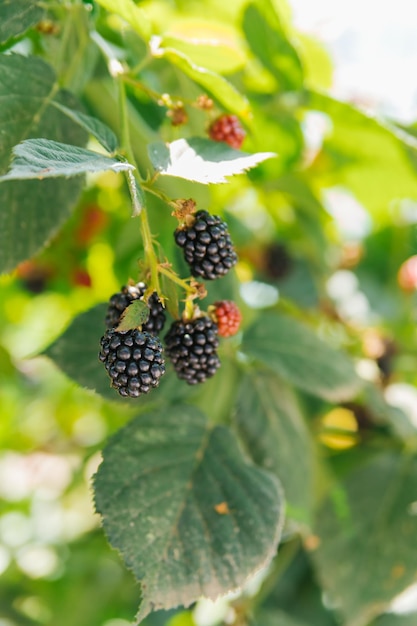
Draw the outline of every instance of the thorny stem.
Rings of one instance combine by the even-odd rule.
[[[176,209],[177,207],[177,203],[169,198],[168,196],[161,191],[157,189],[155,189],[151,187],[151,183],[142,183],[142,188],[148,192],[149,193],[157,197],[170,206]]]

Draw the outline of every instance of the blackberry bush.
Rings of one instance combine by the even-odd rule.
[[[195,213],[192,223],[176,229],[174,236],[177,245],[183,248],[184,257],[189,266],[192,275],[207,280],[212,280],[224,276],[236,263],[238,259],[228,231],[227,224],[218,216],[212,215],[207,211],[201,210]]]
[[[143,299],[147,286],[144,282],[140,282],[135,285],[129,285],[121,287],[121,291],[111,296],[105,320],[106,327],[109,329],[116,327],[119,323],[122,315],[126,308],[136,299]],[[166,319],[165,310],[156,293],[152,293],[147,303],[150,310],[149,318],[142,326],[142,330],[153,334],[157,334],[163,329]]]
[[[159,385],[160,379],[165,372],[165,365],[163,355],[163,348],[159,339],[149,333],[135,329],[123,332],[112,329],[107,331],[100,341],[101,350],[98,357],[104,365],[111,379],[111,386],[116,389],[121,396],[136,398],[148,392]]]
[[[240,121],[236,115],[223,114],[216,119],[209,127],[209,137],[215,141],[225,142],[231,147],[235,149],[239,149],[245,139],[246,133],[242,127]]]
[[[184,380],[191,385],[203,382],[214,374],[220,366],[220,361],[216,351],[219,344],[217,326],[208,316],[202,316],[196,319],[188,321],[180,320],[173,323],[165,337],[166,351],[167,355],[170,359],[179,378]]]

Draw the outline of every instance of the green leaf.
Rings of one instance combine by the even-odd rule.
[[[97,3],[113,14],[114,13],[126,21],[140,37],[146,41],[148,41],[151,35],[151,25],[148,19],[145,11],[134,3],[133,0],[97,0]]]
[[[401,614],[388,613],[383,615],[378,618],[373,622],[371,626],[416,626],[417,622],[417,612],[409,612],[411,613]]]
[[[161,48],[167,48],[184,54],[196,65],[221,74],[228,74],[242,69],[246,61],[246,56],[239,45],[236,30],[229,24],[210,21],[206,19],[185,18],[175,22],[163,36],[160,44]]]
[[[303,88],[303,69],[299,56],[287,37],[275,8],[270,0],[255,0],[257,1],[248,5],[244,13],[243,28],[249,44],[253,52],[275,78],[283,91],[295,91]]]
[[[220,75],[204,67],[201,67],[192,62],[184,53],[172,48],[166,48],[158,47],[154,49],[154,56],[158,58],[164,58],[179,69],[191,79],[203,88],[222,105],[228,111],[237,115],[243,119],[249,120],[250,110],[250,106],[247,98],[238,91],[230,82]]]
[[[168,144],[160,142],[153,143],[148,146],[149,156],[154,168],[163,175],[172,176],[204,184],[219,183],[224,183],[228,182],[226,177],[242,173],[265,160],[277,156],[271,152],[250,154],[230,148],[227,144],[197,137],[186,139],[180,139]]]
[[[108,152],[112,153],[117,150],[118,142],[117,137],[109,127],[98,119],[69,108],[57,102],[53,102],[52,104],[75,122],[80,125],[83,129],[96,138],[99,142]]]
[[[142,300],[135,300],[126,308],[122,314],[120,322],[117,328],[118,331],[126,331],[137,328],[141,326],[148,320],[150,312],[148,305]]]
[[[417,457],[389,452],[380,454],[364,465],[357,468],[348,475],[343,482],[335,485],[320,509],[315,530],[318,547],[312,554],[314,562],[332,605],[341,611],[345,617],[347,626],[367,626],[370,620],[386,608],[395,596],[416,581],[417,535],[416,495],[417,491]]]
[[[38,4],[32,0],[0,0],[0,44],[4,44],[8,40],[23,34],[27,30],[42,19],[44,11]]]
[[[208,424],[203,414],[190,406],[178,405],[166,410],[147,413],[131,422],[111,439],[103,454],[103,461],[94,480],[96,508],[103,518],[103,526],[111,544],[118,549],[142,585],[143,598],[138,617],[140,621],[152,610],[166,609],[180,605],[188,606],[202,595],[213,599],[226,592],[240,587],[248,576],[270,561],[274,555],[282,525],[282,503],[279,483],[273,475],[246,463],[232,434],[228,429]]]
[[[50,104],[55,100],[71,108],[76,108],[78,104],[74,98],[66,92],[59,91],[55,75],[51,67],[39,58],[11,55],[0,55],[0,173],[5,171],[9,162],[12,147],[28,137],[41,136],[65,143],[84,145],[87,140],[86,132]],[[71,180],[23,181],[11,181],[0,183],[0,272],[8,271],[14,268],[18,263],[34,254],[48,242],[68,217],[77,200],[84,181],[79,177]]]
[[[376,224],[392,223],[391,205],[393,201],[403,198],[417,199],[417,180],[415,171],[409,158],[409,151],[416,153],[409,140],[391,127],[374,117],[369,116],[348,104],[341,102],[319,93],[310,92],[307,104],[310,109],[321,111],[330,117],[332,124],[332,131],[326,139],[323,148],[326,159],[326,167],[314,173],[320,186],[343,185],[349,189],[371,214]]]
[[[52,177],[70,177],[89,172],[112,171],[117,172],[135,169],[133,165],[83,148],[46,139],[29,139],[22,142],[13,148],[13,160],[9,172],[1,177],[0,181],[32,179],[41,179]]]
[[[98,358],[100,337],[105,333],[105,326],[104,322],[107,309],[107,304],[101,304],[76,317],[67,329],[45,352],[46,356],[52,359],[64,373],[75,381],[81,386],[95,391],[108,399],[117,400],[119,395],[110,387],[110,380],[102,364]]]
[[[359,389],[361,382],[356,374],[352,363],[344,353],[333,348],[317,337],[313,331],[295,320],[277,313],[262,313],[244,335],[242,349],[246,353],[277,373],[280,377],[305,391],[331,401],[342,401],[351,398]]]
[[[251,370],[241,383],[235,414],[238,429],[248,451],[256,464],[274,472],[279,478],[283,486],[287,505],[287,516],[308,524],[312,501],[313,461],[311,439],[294,395],[290,389],[273,372]]]

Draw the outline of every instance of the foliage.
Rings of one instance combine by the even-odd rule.
[[[208,0],[202,19],[200,3],[118,0],[43,2],[0,0],[0,358],[1,454],[0,461],[0,568],[5,582],[0,593],[0,622],[11,626],[50,625],[122,626],[134,619],[149,625],[186,626],[198,624],[203,598],[215,599],[229,592],[222,619],[235,625],[352,626],[411,624],[416,617],[390,613],[394,599],[416,581],[416,445],[415,274],[399,272],[416,253],[415,220],[417,144],[414,130],[367,114],[358,107],[327,95],[329,60],[316,44],[296,35],[279,0]],[[125,284],[145,280],[145,300],[131,303],[120,324],[120,332],[144,324],[149,314],[146,299],[155,291],[166,307],[169,321],[192,318],[222,299],[237,301],[244,319],[237,335],[220,341],[220,370],[202,385],[190,386],[177,379],[170,363],[158,389],[138,399],[121,399],[97,358],[108,298]],[[198,283],[190,274],[172,235],[177,227],[188,228],[194,206],[224,218],[239,256],[239,264],[222,279]],[[210,123],[224,113],[237,115],[247,135],[241,151],[207,137]],[[324,74],[304,59],[310,48],[326,65]],[[311,144],[305,127],[312,123],[322,130],[319,144]],[[120,560],[102,539],[100,523],[111,546],[120,552]]]

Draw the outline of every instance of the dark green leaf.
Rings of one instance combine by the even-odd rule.
[[[159,58],[164,58],[177,67],[192,80],[201,86],[222,105],[228,111],[235,114],[244,119],[248,119],[250,110],[249,103],[246,97],[239,92],[232,84],[222,76],[204,67],[197,66],[183,53],[178,50],[170,48],[157,48],[153,53]]]
[[[117,149],[118,143],[117,137],[109,127],[98,119],[69,108],[57,102],[51,103],[90,134],[95,137],[106,150],[111,153]]]
[[[75,108],[77,104],[73,97],[67,93],[59,91],[52,68],[39,58],[3,54],[0,58],[0,173],[5,171],[9,162],[12,147],[27,137],[41,136],[66,143],[81,145],[87,141],[86,132],[51,105],[52,100],[56,100],[71,108]],[[83,182],[80,177],[71,180],[23,181],[10,181],[0,184],[0,272],[11,270],[21,261],[31,256],[47,243],[69,216],[81,190]]]
[[[43,15],[43,10],[38,3],[32,0],[0,0],[0,45],[9,40],[22,34],[28,29],[42,19]]]
[[[161,142],[149,144],[149,156],[155,169],[164,175],[173,176],[204,184],[219,183],[224,183],[228,182],[226,177],[242,173],[247,170],[254,167],[261,162],[277,155],[271,152],[250,154],[230,148],[226,143],[195,137],[188,139],[179,139],[167,145]]]
[[[417,457],[391,452],[379,455],[350,473],[342,483],[335,485],[319,511],[315,532],[317,536],[318,548],[312,555],[319,575],[332,603],[346,617],[346,623],[352,626],[367,626],[371,619],[385,609],[395,596],[416,581],[417,541]]]
[[[96,507],[103,517],[103,525],[111,544],[118,549],[142,585],[143,600],[137,617],[140,621],[152,610],[190,604],[202,595],[211,598],[242,585],[246,578],[273,557],[280,533],[282,521],[282,506],[279,483],[271,474],[246,463],[230,431],[225,428],[207,424],[204,415],[196,409],[185,405],[178,405],[166,410],[146,414],[130,423],[112,438],[103,454],[103,462],[94,478]]]
[[[22,142],[13,148],[13,160],[9,172],[0,178],[0,182],[11,180],[40,179],[55,177],[70,177],[89,172],[112,171],[117,172],[135,169],[133,165],[83,148],[46,139],[29,139]]]
[[[134,300],[124,311],[121,317],[121,320],[116,330],[122,331],[126,331],[138,328],[148,320],[150,312],[148,305],[144,301],[138,300]]]
[[[351,398],[359,389],[361,382],[356,374],[352,363],[344,353],[333,348],[317,337],[312,330],[295,320],[277,313],[266,313],[261,315],[247,331],[244,336],[242,349],[248,354],[274,371],[285,380],[310,393],[332,401],[339,401]]]
[[[277,80],[283,91],[293,91],[301,89],[303,85],[303,70],[299,56],[287,37],[275,8],[270,0],[258,0],[248,5],[244,14],[243,27],[248,42],[253,52]]]
[[[62,371],[80,385],[89,389],[93,389],[108,399],[117,400],[119,395],[110,386],[110,380],[102,364],[98,359],[100,337],[105,333],[105,326],[104,321],[108,305],[102,304],[76,317],[66,331],[47,349],[45,354],[56,362]]]
[[[294,395],[288,387],[272,372],[252,370],[243,380],[240,389],[235,413],[238,429],[249,453],[256,463],[274,472],[282,483],[287,504],[287,516],[308,524],[312,500],[313,474],[314,470],[311,439]]]

